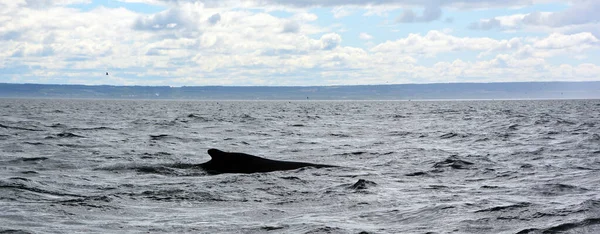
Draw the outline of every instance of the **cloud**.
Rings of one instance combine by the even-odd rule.
[[[473,22],[469,24],[468,28],[474,30],[494,30],[492,29],[501,30],[514,30],[519,29],[523,27],[523,20],[528,14],[514,14],[516,15],[503,16],[499,16],[489,19],[482,19],[477,22]],[[549,14],[547,13],[539,13],[542,14]]]
[[[211,25],[213,25],[217,23],[221,20],[221,17],[219,13],[215,13],[217,14],[213,14],[210,18],[209,16],[208,21]]]
[[[139,30],[159,31],[164,30],[178,30],[199,31],[200,29],[201,19],[203,19],[202,11],[203,5],[201,4],[185,4],[170,8],[159,13],[147,16],[138,17],[133,26],[134,29]],[[209,17],[207,22],[215,23],[220,19],[220,15],[216,14]]]
[[[373,36],[370,35],[366,33],[360,33],[359,36],[360,39],[363,40],[369,40],[373,39]]]
[[[77,4],[89,3],[92,1],[90,0],[24,0],[24,4],[23,1],[13,1],[19,4],[23,4],[24,7],[33,8],[46,8],[54,6],[64,6],[68,5]]]
[[[413,11],[409,9],[404,9],[406,10],[403,10],[402,14],[396,18],[396,22],[404,22],[402,23],[409,22],[413,22],[415,21],[417,17],[414,11]]]
[[[338,47],[341,42],[341,36],[335,33],[329,33],[324,35],[320,38],[321,44],[321,49],[326,50],[331,50],[337,47]]]
[[[221,7],[234,8],[264,8],[281,7],[303,9],[325,7],[338,8],[338,10],[334,10],[334,16],[338,11],[338,16],[342,17],[349,13],[345,9],[358,7],[367,8],[379,8],[378,10],[387,9],[421,7],[431,7],[432,12],[427,14],[435,15],[436,8],[450,8],[463,10],[470,9],[478,9],[501,8],[530,6],[535,3],[553,1],[551,0],[480,0],[476,1],[470,0],[330,0],[328,1],[316,0],[224,0],[126,0],[120,0],[127,2],[142,2],[150,4],[167,4],[176,5],[174,4],[201,2],[208,8],[217,8]]]
[[[575,48],[582,51],[594,47],[600,47],[600,40],[594,36],[590,33],[581,33],[569,35],[554,33],[547,37],[542,39],[531,40],[534,47],[542,49],[570,49]]]
[[[600,40],[590,33],[586,32],[584,33],[580,33],[568,35],[556,33],[554,33],[544,38],[528,38],[526,41],[527,44],[519,49],[514,55],[523,58],[527,58],[531,57],[540,58],[567,57],[577,59],[581,58],[581,55],[588,53],[594,53],[591,51],[596,51],[600,50]]]
[[[413,7],[420,8],[425,8],[429,7],[432,11],[425,15],[436,15],[435,10],[443,8],[449,8],[462,10],[477,9],[504,8],[514,8],[530,6],[536,3],[552,2],[560,0],[506,0],[502,1],[498,0],[399,0],[331,0],[327,1],[317,0],[201,0],[119,0],[126,2],[139,2],[158,5],[173,5],[185,3],[195,3],[202,2],[206,8],[256,8],[271,9],[281,7],[296,9],[318,8],[322,7],[333,8],[332,12],[336,18],[340,18],[352,13],[349,9],[358,8],[364,8],[374,10],[368,14],[372,14],[381,11],[387,11],[400,8],[408,9]]]
[[[302,22],[307,22],[316,21],[318,18],[318,16],[314,14],[301,11],[302,12],[298,12],[291,17],[294,21],[295,20]]]
[[[482,51],[482,52],[510,47],[511,42],[507,40],[496,40],[485,37],[480,38],[456,37],[439,31],[433,30],[422,36],[419,34],[410,34],[405,38],[400,39],[393,41],[387,41],[376,46],[371,49],[374,52],[382,52],[408,54],[415,56],[432,57],[438,54],[443,53],[462,51]]]
[[[352,45],[354,38],[346,39],[345,34],[367,41],[374,39],[368,33],[342,34],[332,25],[327,25],[328,15],[319,23],[319,16],[304,8],[325,5],[339,8],[338,16],[342,17],[359,6],[366,12],[387,12],[391,9],[424,9],[404,18],[408,22],[425,22],[442,19],[442,8],[466,8],[526,5],[529,1],[393,1],[237,1],[241,6],[221,7],[234,1],[186,1],[130,0],[138,2],[150,2],[164,6],[166,10],[156,13],[142,13],[120,8],[99,7],[81,11],[67,4],[70,1],[41,1],[27,7],[25,1],[0,1],[0,66],[4,69],[19,69],[17,81],[35,81],[45,83],[72,83],[105,84],[115,82],[122,84],[183,85],[309,85],[448,82],[459,81],[576,80],[600,79],[600,70],[593,57],[600,48],[597,35],[593,34],[595,16],[585,16],[585,21],[573,20],[542,36],[526,37],[519,34],[507,34],[507,39],[453,35],[453,30],[433,30],[401,36],[397,34],[377,34],[377,40],[388,40],[378,44],[368,41],[365,49]],[[550,27],[549,18],[553,13],[540,11],[539,15],[529,14],[494,17],[472,24],[474,30],[513,30],[529,27]],[[119,79],[109,80],[102,76],[107,69]],[[0,76],[0,82],[7,82],[16,76]],[[271,10],[283,11],[287,14],[274,14]]]
[[[500,20],[496,19],[497,18],[494,18],[490,19],[482,20],[479,22],[475,22],[471,23],[468,27],[469,29],[478,30],[488,30],[497,28],[501,28],[502,25],[501,24]]]
[[[0,44],[0,60],[7,61],[6,66],[11,67],[26,66],[28,70],[18,75],[25,77],[37,74],[52,74],[56,77],[65,77],[69,74],[74,74],[81,69],[98,68],[102,63],[105,68],[111,59],[106,57],[112,54],[127,51],[125,54],[129,55],[131,48],[127,45],[123,45],[117,42],[126,38],[137,38],[127,32],[136,15],[122,8],[111,10],[101,7],[85,12],[81,12],[74,9],[55,4],[55,2],[43,2],[43,4],[53,4],[51,8],[46,9],[13,5],[6,13],[6,8],[1,9],[0,26],[0,40],[4,40]],[[117,58],[113,62],[120,62]],[[104,59],[107,62],[99,62]],[[46,77],[50,81],[51,77]]]
[[[405,9],[402,13],[401,15],[396,18],[396,22],[401,23],[425,22],[429,22],[440,19],[441,15],[442,15],[442,11],[439,5],[429,5],[424,8],[422,15],[418,16],[415,12],[409,9]]]
[[[349,7],[345,6],[344,6],[333,7],[332,11],[334,18],[342,18],[350,15],[353,13],[353,9]]]
[[[298,22],[294,21],[289,21],[285,23],[284,23],[282,32],[285,33],[298,33],[300,30],[300,25]]]
[[[573,1],[570,7],[562,11],[556,12],[535,12],[524,14],[519,14],[504,16],[500,16],[471,23],[468,28],[474,30],[489,30],[493,29],[504,30],[512,30],[523,29],[531,31],[564,32],[569,33],[586,32],[591,32],[600,37],[600,14],[596,13],[600,11],[600,1],[590,0],[583,0],[581,1]]]
[[[600,23],[600,15],[597,13],[600,12],[600,1],[592,0],[574,1],[572,6],[563,11],[546,14],[538,12],[531,13],[523,18],[523,24],[540,25],[554,27],[560,27],[570,25],[574,25],[590,23]]]
[[[560,76],[552,73],[558,65],[552,65],[545,60],[551,56],[561,56],[573,51],[577,43],[586,43],[591,46],[595,43],[595,38],[589,35],[572,36],[559,34],[553,36],[538,38],[514,38],[506,40],[497,40],[489,38],[461,38],[437,31],[431,31],[424,35],[412,34],[404,38],[379,44],[369,51],[356,48],[340,46],[342,40],[340,35],[333,33],[324,34],[319,40],[304,38],[301,43],[308,43],[309,46],[303,47],[294,46],[287,49],[266,50],[258,56],[251,53],[250,51],[233,55],[214,55],[208,59],[196,60],[202,65],[202,69],[218,75],[236,74],[237,78],[230,78],[229,82],[238,83],[251,77],[262,76],[255,84],[274,84],[271,77],[286,74],[295,79],[280,82],[287,84],[319,84],[362,84],[391,82],[442,82],[475,81],[479,82],[506,81],[508,76],[513,81],[548,80],[592,80],[600,77],[600,72],[595,65],[590,68],[577,68],[579,72],[590,71],[585,77],[577,77],[573,71],[572,76]],[[455,53],[461,51],[473,51],[487,54],[472,61],[457,59],[450,62],[439,62],[431,66],[419,65],[416,57],[434,57],[442,53]],[[309,80],[298,74],[314,77],[315,73],[321,80]],[[562,41],[574,41],[568,45],[563,44],[555,45]],[[529,51],[529,56],[522,56],[524,51]],[[480,59],[491,56],[488,60]],[[585,47],[590,50],[596,47]],[[315,41],[319,46],[315,48]],[[238,71],[241,67],[245,71]]]
[[[514,38],[507,40],[500,40],[484,37],[475,38],[467,37],[458,37],[438,31],[431,30],[424,36],[417,34],[409,34],[406,38],[402,38],[394,41],[387,41],[373,47],[371,51],[377,53],[397,54],[401,54],[419,57],[435,57],[440,54],[446,53],[467,52],[478,52],[478,58],[488,57],[495,54],[510,52],[512,57],[523,59],[527,58],[540,59],[545,59],[559,56],[566,57],[577,58],[580,54],[596,50],[600,50],[600,40],[591,33],[580,33],[568,35],[557,33],[552,34],[546,37],[538,38]]]

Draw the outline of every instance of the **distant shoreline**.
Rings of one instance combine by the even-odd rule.
[[[555,82],[505,82],[483,83],[447,83],[413,84],[352,85],[326,86],[184,86],[180,87],[158,86],[122,86],[100,85],[48,84],[28,84],[0,83],[0,98],[54,98],[77,99],[119,99],[130,100],[135,99],[164,100],[305,100],[391,100],[433,101],[462,100],[534,100],[563,99],[600,99],[600,81],[579,81],[575,82],[557,81]]]
[[[18,99],[27,100],[74,100],[91,101],[95,100],[100,101],[164,101],[168,102],[171,101],[176,102],[180,101],[183,102],[187,101],[198,102],[458,102],[481,101],[488,101],[492,102],[497,101],[557,101],[580,100],[600,100],[600,98],[540,98],[518,99],[520,98],[512,99],[416,99],[412,100],[398,99],[317,99],[313,100],[291,99],[173,99],[169,99],[165,98],[161,99],[133,98],[88,98],[84,97],[80,98],[58,97],[6,97],[0,96],[0,99],[11,100],[20,100]]]

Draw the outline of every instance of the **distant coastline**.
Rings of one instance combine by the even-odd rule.
[[[127,86],[93,85],[22,84],[8,83],[0,83],[0,98],[70,98],[121,99],[166,99],[215,100],[448,100],[467,99],[471,100],[486,99],[600,99],[600,81],[585,81],[583,82],[509,82],[487,83],[449,83],[369,85],[327,86],[186,86],[180,87],[158,86]]]

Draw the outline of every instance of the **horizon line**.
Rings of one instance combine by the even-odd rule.
[[[66,84],[44,83],[12,83],[0,82],[0,85],[47,85],[70,86],[101,86],[124,87],[167,87],[171,88],[192,87],[291,87],[340,87],[363,86],[384,86],[407,85],[424,85],[447,84],[498,84],[521,83],[583,83],[600,82],[600,80],[595,81],[502,81],[480,82],[445,82],[423,83],[415,83],[373,84],[351,84],[329,85],[188,85],[179,86],[161,85],[130,85],[98,84]]]

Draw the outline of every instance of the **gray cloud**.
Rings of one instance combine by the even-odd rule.
[[[57,5],[68,5],[81,3],[85,3],[88,1],[86,0],[63,0],[59,1],[55,0],[25,0],[24,5],[25,7],[32,8],[41,9],[51,7]]]
[[[414,22],[416,17],[416,15],[413,11],[409,9],[405,9],[400,16],[396,18],[396,22]]]
[[[321,40],[321,49],[326,50],[331,50],[337,47],[338,47],[341,42],[341,37],[337,34],[333,33],[329,33],[322,36],[320,40]]]
[[[469,25],[468,28],[474,30],[484,30],[499,29],[502,27],[501,23],[498,19],[494,18],[491,19],[478,22],[474,22]]]
[[[221,15],[218,13],[215,14],[210,17],[209,17],[208,21],[211,25],[215,25],[217,23],[221,20]]]
[[[425,22],[428,22],[439,19],[442,13],[441,9],[440,7],[436,5],[431,5],[433,6],[429,6],[424,9],[423,14],[418,20]]]
[[[136,20],[133,27],[137,30],[148,30],[152,31],[167,30],[171,30],[188,26],[190,21],[185,18],[186,13],[178,8],[171,8],[167,10],[154,15],[141,17]]]
[[[23,32],[14,30],[9,30],[11,31],[1,32],[0,33],[0,40],[8,41],[11,40],[17,40],[22,38]]]
[[[207,23],[220,21],[220,15],[217,14],[207,18],[201,14],[198,10],[185,5],[180,5],[156,14],[147,16],[140,16],[132,23],[132,29],[140,31],[146,31],[157,32],[160,37],[167,38],[195,38],[202,34]]]
[[[26,0],[25,3],[25,4],[27,7],[38,8],[43,8],[48,7],[53,5],[53,1],[51,0]]]
[[[325,1],[321,0],[241,0],[242,3],[246,3],[258,6],[278,5],[303,8],[316,7],[331,7],[354,6],[402,6],[425,7],[430,6],[445,7],[449,7],[461,9],[488,8],[501,8],[513,6],[525,6],[533,4],[531,0],[329,0]],[[228,5],[232,6],[236,6],[240,4],[240,0],[159,0],[163,2],[178,4],[188,2],[202,2],[207,7],[215,7]]]
[[[564,11],[560,12],[553,13],[545,17],[544,17],[539,14],[535,14],[536,19],[532,19],[524,23],[535,24],[544,24],[550,26],[558,27],[568,25],[576,25],[590,23],[595,23],[600,22],[600,1],[594,0],[588,0],[586,1],[576,2],[569,8]],[[533,18],[534,13],[529,15]]]
[[[396,22],[402,23],[423,22],[429,22],[440,19],[440,18],[442,14],[441,8],[438,6],[433,5],[425,7],[425,8],[422,15],[421,16],[417,16],[415,12],[409,9],[403,11],[401,15],[397,18],[396,17]]]
[[[525,15],[520,18],[515,18],[513,22],[509,25],[504,24],[497,18],[493,18],[471,23],[468,27],[469,29],[478,30],[503,29],[512,29],[519,28],[523,26],[544,26],[553,28],[557,28],[569,26],[575,26],[600,23],[600,2],[596,0],[582,0],[584,1],[573,2],[572,6],[563,11],[549,13],[537,12],[533,12]]]
[[[157,56],[161,55],[161,50],[157,48],[150,48],[146,53],[145,55],[150,56]]]
[[[31,49],[27,49],[27,48],[23,46],[18,48],[12,53],[11,57],[15,57],[36,56],[40,56],[42,57],[51,56],[55,54],[55,50],[50,46],[44,46],[40,48]]]
[[[299,32],[300,28],[300,24],[299,24],[295,21],[289,21],[284,24],[282,32],[285,33],[295,33]]]
[[[542,24],[543,20],[542,19],[542,14],[539,12],[534,12],[527,15],[522,19],[522,23],[527,24],[534,25],[538,25]]]

